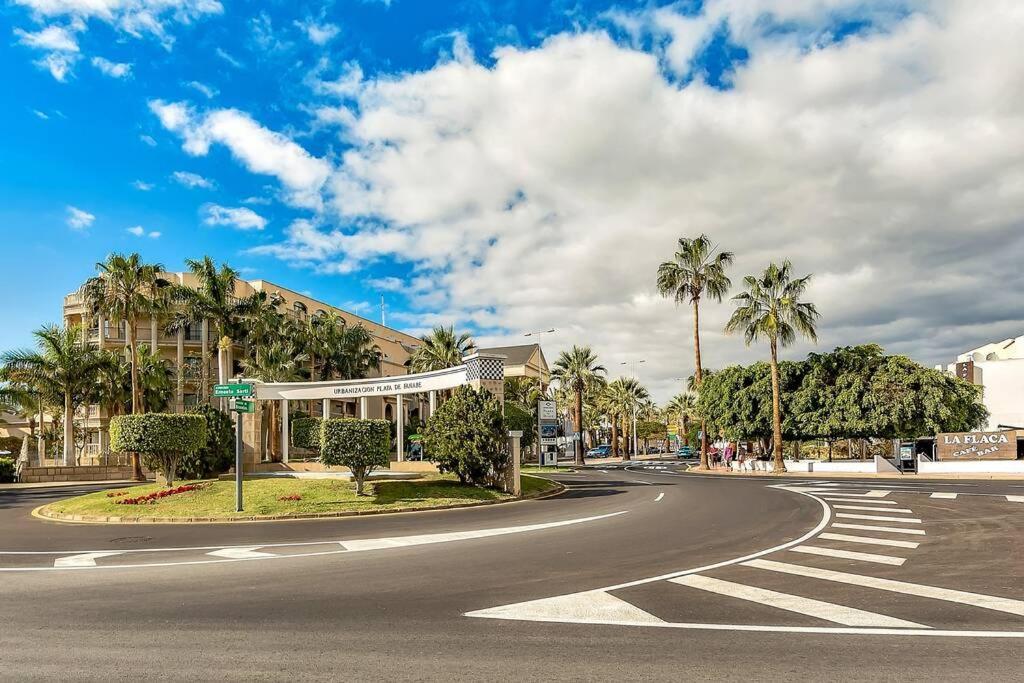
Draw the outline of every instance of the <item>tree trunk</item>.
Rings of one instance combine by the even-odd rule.
[[[73,421],[73,407],[70,393],[65,393],[63,424],[64,441],[63,446],[63,461],[65,466],[74,466],[74,444]]]
[[[580,438],[574,438],[575,454],[575,464],[580,465],[584,464],[582,435],[583,387],[577,387],[575,394],[574,418],[576,435]]]
[[[126,320],[126,342],[129,348],[132,414],[139,414],[143,412],[138,369],[138,349],[135,341],[136,325],[134,320]],[[142,469],[140,456],[136,451],[129,454],[133,472],[133,480],[138,481],[144,481],[145,479]]]
[[[618,416],[613,414],[611,421],[611,453],[612,457],[618,457],[619,453],[618,440],[619,437],[617,420]]]
[[[622,418],[622,428],[621,430],[623,442],[623,460],[631,460],[631,434],[629,418],[626,414],[623,414]]]
[[[771,338],[771,374],[773,398],[773,446],[774,454],[773,473],[786,472],[783,460],[783,451],[781,421],[781,408],[780,383],[777,354],[777,339]]]
[[[703,376],[701,358],[699,328],[699,299],[695,298],[692,301],[693,311],[694,327],[695,369],[695,384],[699,393],[702,383]],[[698,469],[705,470],[710,469],[708,455],[709,446],[706,421],[702,419],[701,424],[700,462]]]

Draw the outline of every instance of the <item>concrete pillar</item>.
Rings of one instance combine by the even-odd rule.
[[[505,474],[505,480],[504,484],[505,492],[517,497],[522,494],[521,483],[521,443],[522,431],[509,431],[511,460]]]
[[[99,313],[98,318],[98,349],[104,349],[105,345],[105,336],[104,332],[105,322],[105,316],[101,313]]]
[[[429,412],[430,416],[434,415],[436,408],[436,398],[437,394],[436,390],[429,391]]]
[[[330,417],[331,411],[331,400],[326,398],[322,400],[322,418],[326,419]]]
[[[285,464],[289,462],[290,443],[289,414],[289,399],[282,399],[281,403],[282,417],[282,460]]]
[[[396,423],[397,427],[396,436],[396,441],[397,461],[401,463],[404,459],[404,404],[403,395],[399,394],[397,398]]]
[[[176,337],[176,361],[178,370],[177,377],[176,400],[176,412],[180,413],[184,412],[184,329],[179,327]]]
[[[158,347],[158,326],[156,318],[152,318],[150,321],[150,344],[149,344],[151,352],[155,353]]]
[[[368,396],[361,396],[359,399],[359,419],[368,419]]]

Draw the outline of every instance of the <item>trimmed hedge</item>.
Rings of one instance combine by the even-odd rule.
[[[16,469],[15,460],[9,457],[0,457],[0,483],[12,483],[15,478]]]
[[[235,457],[235,442],[233,421],[228,414],[209,404],[204,404],[188,409],[187,414],[201,415],[206,420],[207,432],[205,445],[197,451],[183,455],[178,464],[179,476],[185,479],[202,479],[226,472],[233,466]]]
[[[197,452],[207,444],[207,424],[204,416],[192,414],[147,413],[112,417],[110,423],[111,448],[115,451],[140,453],[147,468],[162,470],[168,486],[172,486],[178,462],[183,455]]]
[[[376,468],[389,466],[391,445],[390,424],[388,420],[363,420],[348,418],[332,418],[321,421],[319,440],[321,451],[320,461],[324,464],[345,466],[351,470],[356,481],[357,495],[363,495],[364,478]]]
[[[293,447],[305,448],[315,450],[319,450],[320,446],[320,434],[322,418],[318,417],[304,417],[291,420],[291,442]]]

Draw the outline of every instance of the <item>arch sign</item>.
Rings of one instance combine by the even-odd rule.
[[[376,396],[388,396],[412,394],[450,389],[469,383],[469,366],[465,364],[438,371],[369,379],[309,382],[273,383],[255,383],[255,398],[262,400],[298,400],[339,399]]]

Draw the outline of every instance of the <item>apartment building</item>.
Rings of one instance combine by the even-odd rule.
[[[177,384],[172,409],[178,412],[209,399],[217,379],[217,337],[212,325],[207,322],[188,326],[174,334],[168,334],[156,320],[145,320],[138,323],[136,334],[137,343],[155,347],[161,356],[170,362]],[[259,291],[275,296],[280,311],[291,318],[303,321],[328,312],[335,312],[350,325],[362,324],[371,334],[382,355],[380,366],[370,377],[408,374],[407,361],[421,341],[415,337],[265,280],[238,280],[235,296],[242,298]],[[76,292],[65,296],[63,309],[64,323],[82,325],[88,342],[107,349],[123,348],[126,344],[125,322],[117,324],[100,316],[92,316],[81,295]],[[97,461],[107,449],[107,428],[109,417],[98,405],[91,405],[82,413],[80,422],[86,431],[86,445],[82,458],[83,462]],[[374,397],[367,402],[367,415],[359,415],[356,399],[330,401],[331,416],[354,416],[393,419],[396,408],[393,397]],[[240,376],[245,349],[240,343],[231,348],[229,364],[233,376]],[[192,273],[167,273],[162,275],[166,280],[188,286],[197,284]],[[313,415],[322,415],[322,409],[319,404],[295,406]],[[418,411],[417,403],[406,404],[406,420]]]

